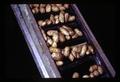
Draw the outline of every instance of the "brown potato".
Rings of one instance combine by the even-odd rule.
[[[69,4],[64,4],[64,6],[67,10],[69,8]]]
[[[57,52],[58,53],[52,53],[52,55],[51,55],[54,60],[58,60],[57,61],[62,59],[62,57],[61,53]]]
[[[73,61],[74,60],[74,56],[70,53],[69,58],[70,61]]]
[[[53,44],[53,40],[49,37],[47,35],[47,42],[50,46],[51,45]]]
[[[41,7],[40,7],[39,11],[41,12],[39,13],[45,13],[45,8]]]
[[[101,74],[103,74],[103,70],[101,66],[98,66],[98,72]]]
[[[94,54],[94,50],[92,46],[90,45],[88,45],[88,50],[93,54]]]
[[[58,33],[54,33],[52,38],[55,43],[56,41],[56,44],[59,40]]]
[[[48,4],[46,6],[46,12],[51,12],[51,6],[52,5]]]
[[[38,23],[39,26],[41,26],[43,22],[42,20],[39,20]]]
[[[52,36],[55,34],[58,34],[58,31],[54,30],[48,30],[47,33],[47,35]]]
[[[67,22],[69,17],[69,14],[67,13],[66,12],[64,16],[65,18],[65,22]]]
[[[64,51],[63,55],[66,57],[68,57],[70,53],[70,47],[66,46],[64,49]]]
[[[74,72],[72,76],[72,78],[79,78],[80,77],[78,72]]]
[[[52,11],[55,12],[59,11],[59,9],[56,5],[52,5]]]
[[[64,23],[64,12],[62,10],[59,15],[59,21],[62,23]]]
[[[72,35],[72,39],[74,39],[78,37],[79,35],[75,33],[76,34]]]
[[[90,76],[88,75],[83,75],[82,78],[90,78]]]
[[[72,29],[71,28],[64,25],[62,27],[66,29],[69,33],[69,35],[74,35],[74,33]]]
[[[99,74],[99,73],[96,69],[93,73],[94,76],[98,76]]]
[[[87,49],[87,46],[85,45],[83,45],[81,51],[80,56],[84,56]]]
[[[76,34],[79,34],[77,35],[82,36],[83,35],[81,31],[79,29],[75,28],[74,30]]]
[[[52,52],[57,53],[62,51],[58,48],[54,47],[51,47],[49,48],[50,52],[54,53]]]
[[[59,33],[59,38],[60,42],[64,42],[65,40],[65,36],[61,33]]]
[[[69,16],[68,21],[74,21],[75,20],[75,16]]]
[[[50,18],[51,22],[52,20],[52,24],[55,24],[55,20],[53,15],[51,13]]]
[[[64,64],[63,61],[56,61],[56,65],[58,66],[62,66]]]
[[[59,28],[60,32],[64,35],[67,35],[68,37],[69,33],[65,28],[61,27]]]
[[[57,43],[55,41],[52,43],[52,47],[57,47]]]
[[[67,35],[64,37],[68,40],[70,40],[71,37],[68,35]]]

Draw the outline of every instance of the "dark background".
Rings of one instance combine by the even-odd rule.
[[[3,10],[4,12],[4,16],[2,22],[4,29],[3,28],[4,51],[5,61],[3,65],[4,65],[4,74],[3,76],[7,78],[26,78],[39,79],[40,77],[39,73],[33,60],[30,52],[23,36],[19,26],[17,22],[13,12],[9,5],[5,5]],[[117,74],[120,72],[118,66],[118,60],[119,56],[117,47],[116,46],[118,45],[117,34],[117,7],[115,3],[80,3],[76,5],[78,6],[86,21],[90,27],[92,31],[102,48],[109,60],[113,66],[116,72],[117,73],[115,78],[118,78],[119,75]]]

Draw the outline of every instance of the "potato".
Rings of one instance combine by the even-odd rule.
[[[59,15],[59,21],[62,23],[64,23],[64,12],[62,10]]]
[[[64,35],[67,35],[68,37],[69,33],[65,28],[61,27],[59,28],[60,32]]]
[[[64,4],[64,7],[68,9],[69,8],[69,4]]]
[[[58,8],[62,11],[66,9],[64,8],[66,7],[62,6]]]
[[[57,51],[57,53],[62,51],[58,48],[52,47],[49,48],[50,52],[52,52],[56,53]]]
[[[48,19],[49,20],[46,20],[47,25],[49,25],[53,22],[52,21]]]
[[[79,35],[75,33],[72,37],[72,39],[74,39],[78,37]]]
[[[56,5],[52,5],[52,11],[55,12],[59,11],[59,9]]]
[[[40,4],[40,7],[45,7],[47,5],[45,4]]]
[[[60,42],[64,42],[65,40],[65,36],[61,33],[59,33],[59,38]]]
[[[68,21],[74,21],[75,20],[75,16],[69,16]]]
[[[69,14],[67,13],[66,12],[64,16],[65,18],[65,22],[67,22],[69,17]]]
[[[103,72],[103,70],[101,66],[98,66],[98,71],[101,75]]]
[[[56,61],[56,65],[58,66],[62,66],[64,64],[63,61]]]
[[[64,37],[68,40],[70,40],[71,37],[68,35],[67,35]]]
[[[83,75],[82,78],[90,78],[90,76],[88,75]]]
[[[55,24],[58,24],[59,22],[59,16],[57,15],[55,15]]]
[[[42,7],[41,6],[39,10],[40,12],[41,13],[45,13],[45,9]]]
[[[78,72],[74,72],[72,76],[72,78],[79,78],[80,77]]]
[[[82,36],[83,35],[81,31],[79,29],[75,28],[74,30],[76,34],[79,34],[77,35]]]
[[[73,61],[74,60],[74,56],[70,53],[69,57],[68,57],[70,61]]]
[[[98,76],[99,74],[99,73],[96,69],[93,73],[94,76]]]
[[[50,46],[51,45],[53,44],[53,40],[49,37],[47,37],[47,42]]]
[[[46,25],[46,21],[43,21],[41,25],[41,26],[45,26]]]
[[[51,54],[53,55],[51,55],[54,60],[61,60],[62,58],[62,56],[60,52],[56,52],[58,53],[55,52],[53,53]]]
[[[89,78],[94,78],[94,74],[92,73],[91,72],[89,76],[91,77]]]
[[[55,43],[56,41],[56,44],[59,40],[58,33],[54,33],[52,38]]]
[[[52,43],[52,47],[57,47],[57,43],[55,41]]]
[[[88,45],[88,50],[93,54],[94,54],[94,50],[92,46],[90,45]]]
[[[68,57],[70,53],[70,47],[66,46],[64,49],[64,51],[63,55],[66,57]]]
[[[51,6],[52,5],[48,4],[46,6],[46,12],[51,12]]]
[[[74,33],[72,29],[71,28],[64,25],[62,27],[66,29],[69,33],[69,35],[74,35]]]
[[[38,23],[39,26],[41,26],[43,22],[42,20],[39,20]]]
[[[55,24],[55,20],[53,15],[51,13],[50,18],[51,22],[52,20],[52,24]]]
[[[52,36],[53,36],[53,35],[58,33],[58,31],[54,30],[48,30],[47,33],[47,35]]]
[[[84,56],[86,52],[87,48],[87,46],[85,45],[83,45],[81,51],[80,56]]]

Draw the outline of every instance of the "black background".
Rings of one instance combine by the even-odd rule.
[[[26,78],[39,79],[40,77],[39,73],[33,60],[30,52],[24,38],[17,22],[13,12],[9,5],[5,5],[3,11],[4,9],[4,15],[2,23],[4,28],[3,30],[4,50],[5,51],[4,54],[5,58],[4,63],[4,77],[9,78]],[[90,27],[92,31],[102,48],[109,60],[113,66],[116,72],[117,73],[115,78],[118,78],[119,69],[118,66],[118,60],[119,56],[117,47],[116,46],[118,45],[117,34],[117,7],[115,3],[80,3],[76,5],[79,7],[79,8],[83,16]]]

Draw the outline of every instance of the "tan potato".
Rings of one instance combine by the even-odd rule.
[[[74,39],[78,37],[79,35],[75,33],[76,34],[72,35],[72,39]]]
[[[39,26],[41,26],[43,22],[42,20],[39,20],[38,23]]]
[[[52,5],[52,11],[55,12],[59,11],[59,9],[56,5]]]
[[[67,10],[69,8],[69,4],[64,4],[64,6]]]
[[[60,42],[64,42],[65,40],[65,36],[61,33],[59,33],[59,38]]]
[[[98,72],[101,74],[103,74],[103,70],[101,66],[98,66]]]
[[[62,51],[58,48],[54,47],[51,47],[49,48],[50,52],[54,53],[58,53]]]
[[[52,53],[51,55],[54,60],[58,60],[57,61],[62,59],[62,57],[61,53],[57,52],[58,53]]]
[[[72,76],[72,78],[79,78],[80,77],[78,72],[74,72]]]
[[[64,37],[68,40],[70,40],[71,37],[68,35],[67,35]]]
[[[92,65],[93,70],[97,70],[97,67],[99,66],[95,65]]]
[[[48,4],[46,6],[46,12],[51,12],[51,6],[52,5]]]
[[[81,51],[80,56],[84,56],[87,49],[87,46],[85,45],[83,45]]]
[[[41,12],[39,13],[45,13],[45,8],[41,7],[40,7],[39,11]]]
[[[66,9],[64,8],[66,7],[62,6],[58,8],[61,10],[59,11],[62,11]]]
[[[79,34],[77,35],[82,36],[83,35],[81,31],[79,29],[75,28],[74,30],[76,34]]]
[[[50,18],[51,22],[52,20],[52,24],[55,24],[55,20],[53,15],[51,13]]]
[[[64,64],[63,61],[56,61],[56,65],[58,66],[62,66]]]
[[[49,25],[53,22],[52,21],[48,19],[46,22],[48,26]]]
[[[74,21],[75,20],[75,16],[69,16],[68,21]]]
[[[69,33],[69,35],[74,35],[74,33],[72,29],[71,28],[64,25],[62,27],[66,29]]]
[[[40,4],[40,7],[45,7],[47,5],[45,4]]]
[[[65,22],[67,22],[69,17],[69,14],[67,13],[66,12],[64,16],[65,18]]]
[[[61,7],[63,5],[61,4],[56,4],[56,6]]]
[[[74,46],[72,48],[71,54],[72,52],[72,54],[76,59],[77,55],[77,48],[78,47]]]
[[[82,78],[90,78],[90,76],[88,75],[83,75]]]
[[[57,47],[57,43],[55,41],[52,43],[52,47]]]
[[[73,61],[74,60],[74,56],[70,53],[69,57],[68,57],[70,61]]]
[[[41,25],[41,26],[45,26],[47,24],[46,21],[43,21]]]
[[[67,35],[68,37],[69,33],[65,28],[61,27],[59,28],[60,32],[64,35]]]
[[[86,55],[89,55],[90,54],[90,50],[87,50],[86,53]]]
[[[32,9],[32,13],[35,14],[36,13],[35,9]]]
[[[53,41],[57,43],[59,40],[58,33],[53,34],[53,38],[52,36]]]
[[[94,76],[98,76],[99,74],[99,73],[96,69],[93,73]]]
[[[70,53],[70,47],[66,46],[64,49],[64,51],[63,55],[66,57],[68,57]]]
[[[53,44],[53,40],[49,37],[47,35],[47,42],[50,46],[51,45]]]
[[[47,35],[52,36],[55,34],[58,34],[58,31],[54,30],[48,30],[47,33]]]
[[[94,50],[92,46],[90,45],[88,45],[88,50],[93,54],[94,54]]]
[[[57,14],[55,17],[55,24],[58,24],[59,22],[59,16]]]
[[[64,12],[62,10],[59,15],[59,21],[62,23],[64,23]]]
[[[93,73],[90,73],[89,77],[90,75],[90,78],[94,78],[94,77]]]

